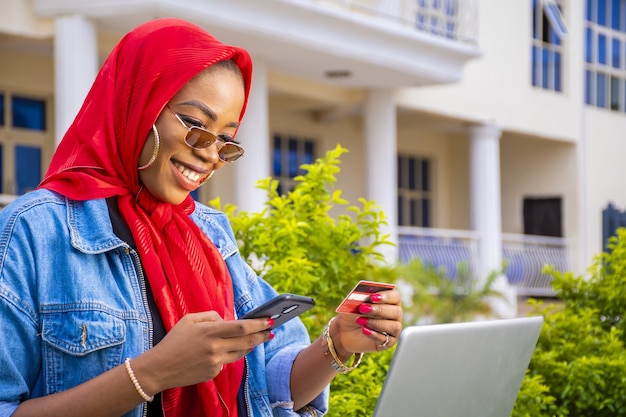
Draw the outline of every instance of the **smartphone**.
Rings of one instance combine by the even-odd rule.
[[[310,297],[286,293],[278,296],[240,317],[240,319],[261,318],[271,318],[275,321],[271,329],[281,325],[289,320],[310,309],[315,305],[314,299]]]

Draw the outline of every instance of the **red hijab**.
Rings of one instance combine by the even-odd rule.
[[[234,298],[231,280],[225,263],[214,245],[189,217],[196,206],[190,196],[177,206],[156,199],[148,192],[141,189],[137,167],[140,153],[155,121],[167,102],[185,83],[202,70],[218,61],[232,59],[239,67],[243,76],[246,100],[240,116],[241,121],[248,100],[252,71],[251,59],[245,50],[223,44],[201,28],[181,20],[169,18],[154,20],[139,26],[126,35],[113,50],[103,65],[76,118],[57,148],[41,186],[76,200],[86,200],[117,196],[120,211],[132,233],[166,330],[170,330],[184,314],[214,309],[226,320],[234,319]],[[243,360],[225,366],[213,380],[193,386],[166,390],[162,397],[166,417],[237,416],[237,395],[243,372]]]

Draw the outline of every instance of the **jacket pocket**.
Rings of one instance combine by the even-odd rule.
[[[88,380],[122,363],[123,346],[126,336],[126,328],[123,320],[109,313],[99,310],[69,310],[42,313],[43,366],[46,394],[63,391]]]

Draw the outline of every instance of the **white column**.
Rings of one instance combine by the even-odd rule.
[[[367,190],[367,198],[374,201],[381,207],[387,218],[387,226],[381,225],[380,231],[384,234],[390,234],[391,240],[397,246],[384,245],[379,247],[379,251],[384,254],[387,262],[391,264],[396,262],[398,258],[397,245],[398,241],[397,198],[397,144],[396,105],[393,90],[369,90],[364,114],[365,136],[365,150]]]
[[[266,191],[255,188],[256,182],[271,175],[270,164],[269,120],[267,66],[261,59],[254,59],[254,65],[252,87],[250,94],[246,113],[237,134],[237,138],[245,148],[245,156],[233,164],[234,203],[240,211],[257,212],[263,210],[266,199]]]
[[[472,228],[478,232],[479,238],[479,254],[480,264],[476,276],[480,283],[484,282],[491,273],[499,273],[502,269],[502,235],[501,212],[500,173],[500,152],[499,143],[501,132],[500,127],[490,124],[469,127],[471,166],[471,208]],[[492,307],[496,313],[502,316],[515,316],[517,308],[515,290],[509,285],[505,276],[501,275],[494,284],[493,289],[504,294],[506,302],[498,298],[491,300]]]
[[[54,57],[55,75],[55,140],[57,144],[61,140],[67,129],[73,121],[85,98],[94,80],[98,70],[98,49],[96,29],[94,23],[79,15],[57,17],[55,21]]]

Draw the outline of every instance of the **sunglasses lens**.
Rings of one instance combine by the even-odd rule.
[[[227,162],[231,162],[236,160],[244,154],[244,149],[240,146],[236,144],[232,143],[225,143],[219,150],[219,155],[220,159]]]
[[[201,129],[191,127],[185,137],[186,143],[190,146],[197,149],[204,149],[214,143],[217,138],[209,132]]]

